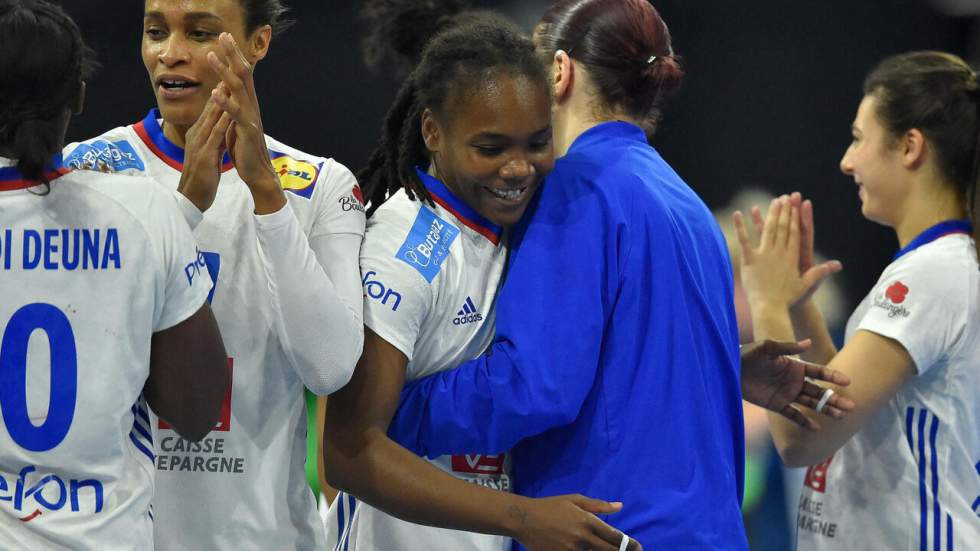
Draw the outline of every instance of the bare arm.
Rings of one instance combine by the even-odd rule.
[[[154,333],[152,337],[150,359],[150,374],[144,388],[144,395],[154,412],[169,423],[185,439],[196,441],[207,435],[218,420],[221,403],[229,383],[226,354],[218,327],[209,306],[205,304],[188,319],[170,328]]]
[[[597,550],[616,550],[622,537],[620,533],[606,525],[584,508],[601,513],[612,513],[619,507],[578,496],[567,496],[535,500],[492,490],[454,478],[391,441],[386,435],[387,427],[398,404],[408,360],[399,350],[370,331],[366,330],[364,353],[349,384],[329,398],[324,430],[324,460],[329,483],[390,514],[408,521],[433,526],[514,537],[531,549],[545,550],[590,548]]]

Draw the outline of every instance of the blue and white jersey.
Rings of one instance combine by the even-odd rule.
[[[157,550],[322,550],[325,536],[304,472],[307,424],[302,381],[291,363],[290,353],[279,327],[280,308],[273,291],[278,282],[271,276],[259,240],[253,199],[245,183],[227,158],[214,202],[193,230],[215,288],[209,298],[225,343],[232,382],[215,429],[197,444],[182,439],[164,423],[153,419],[158,487],[153,501]],[[364,210],[354,175],[336,161],[303,153],[267,137],[268,148],[291,208],[306,237],[312,240],[329,235],[355,235],[357,245],[364,231]],[[167,139],[162,131],[158,111],[152,110],[143,121],[66,148],[66,165],[107,168],[116,172],[151,176],[163,189],[176,190],[181,174],[184,151]]]
[[[406,371],[406,381],[450,369],[481,354],[492,341],[494,329],[494,300],[506,262],[507,250],[501,243],[501,229],[458,200],[439,180],[419,172],[436,205],[432,206],[408,199],[403,189],[398,191],[370,217],[361,253],[361,265],[364,288],[364,325],[404,353],[409,360]],[[357,501],[354,497],[341,492],[327,513],[328,548],[391,551],[419,549],[420,541],[428,551],[504,551],[510,548],[509,538],[422,526],[403,521]],[[511,491],[508,455],[462,454],[443,456],[430,460],[434,465],[462,479],[499,490]]]
[[[141,394],[149,374],[151,335],[185,321],[202,307],[211,288],[198,248],[170,194],[147,178],[62,170],[50,175],[49,194],[35,182],[24,181],[11,160],[0,158],[0,408],[0,549],[153,550],[151,501],[154,479],[151,425]]]
[[[797,526],[799,550],[880,550],[911,551],[976,549],[980,543],[980,278],[973,242],[969,235],[955,231],[905,253],[886,268],[877,283],[851,316],[845,337],[849,340],[861,329],[898,341],[913,358],[917,372],[877,415],[829,459],[808,469],[799,503]],[[945,226],[957,226],[948,222],[927,232],[937,236]]]

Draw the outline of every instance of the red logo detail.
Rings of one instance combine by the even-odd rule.
[[[364,198],[361,188],[356,184],[355,184],[352,191],[353,196],[359,201],[362,206],[366,204]]]
[[[909,288],[897,280],[896,282],[887,288],[885,295],[893,304],[899,304],[904,301],[909,290]]]
[[[219,415],[219,419],[212,430],[222,432],[229,432],[231,428],[231,415],[232,383],[233,375],[233,358],[227,358],[228,367],[229,383],[222,403]],[[164,419],[159,419],[158,425],[159,429],[172,430],[172,428]]]
[[[811,488],[816,491],[822,493],[826,492],[826,474],[833,459],[833,455],[824,462],[812,466],[807,469],[804,481],[804,485]]]
[[[498,476],[503,474],[505,454],[495,455],[482,455],[478,454],[472,455],[452,455],[452,470],[457,473],[492,475]]]
[[[21,521],[24,522],[29,522],[38,517],[42,515],[42,511],[40,509],[36,509],[34,512],[27,516],[18,519]]]

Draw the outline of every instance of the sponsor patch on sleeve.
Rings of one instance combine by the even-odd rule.
[[[110,142],[105,140],[96,140],[90,143],[83,143],[76,147],[70,155],[64,159],[65,166],[79,170],[96,170],[108,172],[121,172],[127,170],[145,171],[145,165],[136,152],[132,145],[125,141]]]
[[[414,223],[405,241],[396,254],[396,258],[408,264],[417,270],[430,284],[441,269],[441,265],[449,254],[451,245],[460,233],[458,229],[451,224],[437,216],[430,210],[423,206],[420,210]]]
[[[270,151],[273,167],[279,178],[282,189],[300,196],[310,199],[314,190],[319,173],[323,164],[315,165],[308,162],[295,159],[281,153]]]

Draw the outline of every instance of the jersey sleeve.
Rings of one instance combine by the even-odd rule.
[[[433,285],[439,281],[430,282],[405,260],[398,255],[404,242],[409,239],[414,218],[392,209],[381,209],[375,214],[362,246],[360,262],[363,290],[364,312],[364,325],[401,351],[411,361],[426,317],[431,309],[436,294]]]
[[[575,420],[597,376],[604,328],[617,278],[614,267],[618,265],[616,238],[597,198],[587,193],[576,197],[556,179],[545,185],[531,223],[516,230],[508,274],[498,297],[495,341],[485,354],[456,368],[408,383],[403,391],[401,404],[389,427],[389,437],[405,447],[429,458],[454,453],[501,453],[521,440]]]
[[[147,193],[154,195],[143,223],[161,263],[158,281],[159,297],[155,306],[153,331],[157,332],[173,327],[192,316],[206,301],[212,285],[205,261],[188,226],[168,192],[159,189],[155,182],[140,178],[139,183],[147,186]]]
[[[316,199],[321,202],[310,235],[310,239],[335,234],[352,234],[364,237],[366,224],[364,199],[359,186],[353,174],[343,165],[331,159],[327,159],[322,168],[317,192],[324,195]]]
[[[935,251],[922,251],[921,257],[910,259],[888,270],[872,291],[871,305],[857,326],[857,330],[865,330],[894,340],[901,344],[913,359],[918,375],[924,374],[954,346],[966,328],[970,279],[964,269],[957,265],[956,259],[935,254]]]

